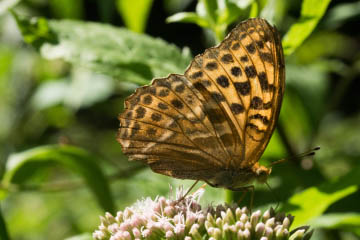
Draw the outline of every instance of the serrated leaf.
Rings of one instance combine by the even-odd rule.
[[[284,37],[282,42],[285,55],[289,55],[294,52],[297,47],[301,45],[304,40],[310,35],[317,25],[319,21],[324,15],[331,0],[304,0],[302,4],[301,15],[299,20],[294,24],[291,27],[287,33]]]
[[[74,65],[87,68],[93,71],[102,73],[123,81],[133,82],[139,84],[146,84],[154,77],[161,77],[166,76],[170,73],[182,73],[189,63],[191,59],[189,55],[183,54],[176,46],[169,44],[162,40],[153,38],[143,34],[138,34],[123,28],[118,28],[104,24],[67,20],[58,20],[34,19],[20,18],[16,16],[18,25],[27,43],[31,44],[39,49],[41,55],[47,59],[62,59]]]
[[[296,194],[290,198],[286,204],[279,210],[282,212],[286,212],[296,217],[292,226],[294,228],[303,225],[308,224],[312,220],[324,213],[327,208],[334,203],[339,200],[357,191],[359,182],[358,177],[360,174],[360,168],[357,168],[345,176],[340,178],[333,182],[327,182],[317,187],[312,187],[307,189],[300,193]]]
[[[114,212],[114,204],[108,182],[103,173],[98,163],[100,160],[86,151],[77,147],[65,145],[51,145],[38,147],[22,152],[10,155],[6,165],[6,171],[3,177],[2,183],[5,187],[12,183],[20,184],[26,184],[26,181],[42,168],[47,167],[52,167],[57,164],[66,169],[81,177],[94,194],[100,206],[106,211]]]
[[[153,0],[135,0],[137,1],[129,0],[117,0],[117,8],[122,17],[124,21],[126,26],[131,30],[139,33],[143,33],[145,29],[148,16],[151,9],[152,4]]]
[[[194,23],[198,25],[199,26],[206,28],[210,27],[210,23],[204,18],[200,16],[195,13],[191,12],[180,12],[182,13],[177,13],[167,18],[166,20],[168,23],[177,22]]]

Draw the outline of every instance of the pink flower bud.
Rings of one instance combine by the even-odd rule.
[[[174,237],[174,233],[172,231],[168,231],[165,233],[165,237],[168,238],[173,238]]]

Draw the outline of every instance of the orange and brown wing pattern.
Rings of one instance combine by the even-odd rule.
[[[207,111],[204,106],[204,98],[184,76],[172,74],[167,78],[155,79],[150,86],[138,88],[135,93],[125,101],[125,111],[119,116],[120,122],[120,127],[118,137],[118,141],[122,144],[123,152],[129,156],[130,160],[142,160],[149,164],[154,171],[167,175],[182,178],[189,178],[189,172],[198,170],[202,171],[210,168],[215,169],[223,166],[225,163],[224,159],[227,155],[217,136],[212,123],[210,122]]]
[[[273,132],[278,115],[284,90],[284,62],[280,39],[277,30],[262,19],[250,19],[241,23],[235,28],[231,32],[219,46],[207,49],[203,55],[197,55],[184,75],[196,86],[202,86],[216,99],[220,108],[227,114],[228,125],[232,127],[220,135],[227,150],[231,156],[230,163],[226,164],[236,169],[252,166],[261,156]],[[198,87],[200,92],[203,91]]]
[[[186,71],[184,75],[171,74],[167,78],[155,79],[150,86],[140,88],[126,100],[126,109],[119,117],[121,123],[118,137],[118,141],[122,144],[124,153],[128,155],[130,159],[143,160],[156,172],[175,177],[206,180],[219,169],[236,169],[245,168],[252,165],[258,161],[268,142],[274,129],[278,116],[284,89],[284,60],[279,36],[277,31],[264,20],[260,19],[251,19],[239,24],[220,45],[206,50],[203,54],[196,56]]]
[[[254,19],[256,20],[246,22],[240,26],[241,35],[240,38],[241,46],[247,50],[248,63],[247,67],[252,70],[246,73],[251,86],[251,90],[249,94],[250,105],[247,111],[247,115],[245,137],[245,160],[240,163],[241,168],[255,164],[259,159],[264,151],[270,139],[275,127],[279,114],[285,87],[285,69],[283,51],[279,34],[275,28],[271,26],[265,21],[261,19]]]

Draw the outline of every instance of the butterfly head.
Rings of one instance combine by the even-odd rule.
[[[256,177],[257,181],[261,183],[265,183],[272,170],[272,168],[267,168],[263,166],[257,164],[253,166],[253,170],[256,175]]]

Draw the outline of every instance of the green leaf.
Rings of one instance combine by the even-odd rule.
[[[108,75],[120,80],[140,84],[146,84],[154,77],[161,77],[166,76],[170,73],[182,73],[191,60],[190,56],[181,52],[176,46],[169,44],[162,40],[153,38],[146,35],[135,33],[126,29],[114,27],[106,24],[90,23],[68,20],[58,20],[34,19],[20,18],[15,15],[17,22],[26,42],[35,46],[46,59],[62,59],[75,65]]]
[[[356,232],[354,233],[359,234],[360,234],[360,214],[355,212],[353,213],[336,213],[326,214],[322,216],[320,216],[313,220],[308,223],[313,227],[319,228],[336,229],[342,229],[346,231]]]
[[[23,18],[19,16],[14,12],[12,12],[12,13],[21,32],[25,42],[32,45],[38,50],[39,50],[42,45],[47,43],[56,44],[58,43],[58,40],[56,36],[51,30],[47,21],[45,18],[34,18],[30,19],[26,18]]]
[[[7,186],[12,183],[19,184],[26,184],[26,181],[42,168],[58,165],[73,172],[83,178],[83,179],[94,194],[100,206],[106,211],[114,212],[114,204],[108,182],[103,173],[98,163],[100,160],[84,150],[76,147],[65,145],[50,145],[35,148],[22,152],[10,155],[6,167],[6,171],[3,178],[3,185]]]
[[[225,0],[224,6],[223,8],[219,8],[219,14],[218,18],[217,25],[226,24],[226,26],[232,23],[238,19],[244,12],[245,11],[241,8],[234,2],[227,0],[226,2]]]
[[[351,18],[355,18],[355,17],[360,15],[360,2],[358,1],[356,2],[350,3],[346,3],[338,4],[330,9],[325,22],[326,27],[333,29],[338,27],[347,21]]]
[[[137,1],[129,0],[117,0],[117,8],[123,19],[126,26],[131,30],[139,33],[143,33],[145,29],[148,16],[152,6],[153,0],[135,0]]]
[[[301,45],[304,40],[310,35],[317,25],[319,21],[324,15],[331,0],[304,0],[302,4],[301,14],[300,19],[296,23],[292,25],[290,29],[284,37],[283,42],[282,41],[285,55],[289,55],[294,52],[297,47]]]
[[[268,0],[254,0],[253,2],[252,0],[251,7],[249,17],[252,18],[258,17],[261,12],[267,5],[268,4],[271,4],[271,1],[268,2]]]
[[[315,218],[320,216],[331,205],[337,201],[357,191],[359,182],[358,177],[360,174],[360,167],[355,169],[351,172],[345,176],[340,178],[333,182],[327,182],[317,187],[312,187],[307,189],[300,193],[296,194],[290,198],[286,204],[282,207],[280,211],[285,212],[292,214],[295,218],[293,225],[294,229],[295,228],[308,223]]]
[[[217,0],[199,0],[199,1],[196,7],[196,12],[200,15],[198,16],[202,16],[208,19],[208,20],[211,24],[215,24],[217,21],[217,13],[218,5]]]
[[[1,208],[0,209],[0,239],[3,240],[10,240],[10,238],[8,234],[8,230],[7,229],[5,220],[3,216]]]
[[[90,72],[80,68],[74,68],[72,72],[71,80],[66,78],[64,79],[59,79],[55,81],[50,81],[42,83],[35,91],[31,99],[31,105],[35,110],[40,110],[62,104],[76,110],[82,107],[88,107],[109,97],[113,92],[115,88],[113,79],[112,79],[107,76]]]
[[[177,22],[194,23],[204,28],[208,28],[210,27],[210,23],[205,18],[200,16],[195,13],[191,12],[180,12],[182,13],[177,13],[167,18],[166,20],[168,23]]]

